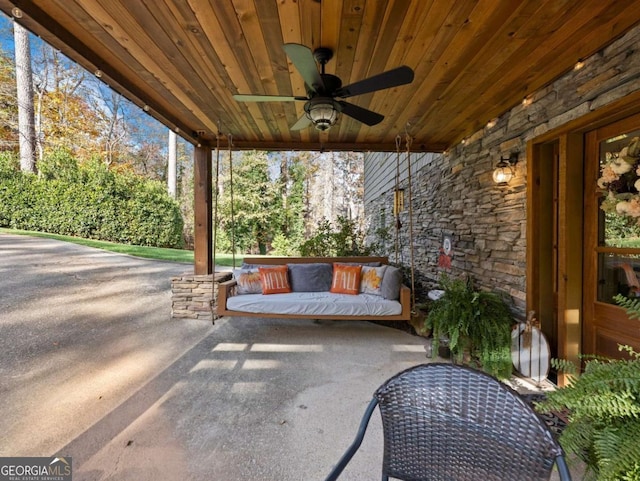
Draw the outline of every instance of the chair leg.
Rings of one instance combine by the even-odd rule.
[[[355,439],[347,450],[343,455],[329,475],[324,481],[335,481],[339,476],[360,446],[366,431],[371,416],[378,403],[378,401],[375,396],[369,404],[361,421],[359,429]]]

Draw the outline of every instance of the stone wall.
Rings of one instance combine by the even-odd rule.
[[[584,67],[569,72],[527,98],[528,102],[516,106],[485,127],[472,133],[461,143],[450,148],[444,153],[430,158],[412,176],[414,250],[418,300],[426,297],[427,290],[435,286],[442,272],[446,270],[453,276],[471,275],[479,286],[507,294],[511,298],[515,314],[524,318],[526,301],[526,145],[528,141],[640,89],[640,27],[636,27],[612,44],[584,61]],[[392,210],[393,188],[374,196],[368,195],[365,207],[370,227],[370,242],[381,241],[374,233],[379,227],[386,227],[391,235],[386,247],[391,261],[395,259],[395,221]],[[498,186],[492,182],[492,172],[501,156],[507,157],[515,151],[519,156],[515,178],[506,186]],[[409,214],[407,208],[400,216],[400,263],[408,266],[410,262],[409,231]],[[444,234],[453,239],[453,255],[450,270],[437,267]],[[364,160],[369,170],[375,171],[375,165],[382,165],[378,155],[371,155]],[[395,162],[395,154],[388,153],[388,162]],[[369,188],[365,176],[365,191]]]
[[[172,318],[185,318],[212,321],[217,318],[215,311],[217,297],[218,283],[231,279],[231,273],[223,272],[216,272],[214,280],[214,274],[206,275],[185,274],[171,278],[172,286]]]

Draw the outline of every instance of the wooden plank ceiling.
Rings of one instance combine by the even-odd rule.
[[[594,53],[640,21],[640,9],[636,0],[147,0],[0,0],[0,9],[30,29],[92,72],[101,71],[104,81],[193,142],[212,141],[217,133],[231,134],[237,148],[290,149],[394,150],[396,135],[411,134],[415,150],[443,151],[522,101],[524,97],[571,69],[578,60]],[[305,95],[303,80],[283,51],[283,43],[298,43],[314,49],[323,46],[335,52],[325,71],[340,77],[345,85],[404,64],[416,71],[413,83],[348,99],[353,103],[385,115],[385,120],[371,128],[343,115],[328,132],[318,132],[312,127],[297,132],[289,129],[303,113],[303,102],[238,103],[232,94]]]

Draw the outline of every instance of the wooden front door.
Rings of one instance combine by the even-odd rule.
[[[623,309],[617,306],[612,297],[619,294],[640,299],[640,217],[633,217],[640,214],[640,196],[634,186],[635,179],[640,177],[636,172],[640,172],[640,157],[629,156],[629,147],[635,137],[640,136],[640,114],[589,132],[585,136],[584,243],[583,353],[615,357],[622,357],[617,345],[629,345],[638,350],[640,346],[640,321],[628,317]]]

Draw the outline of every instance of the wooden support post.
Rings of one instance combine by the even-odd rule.
[[[203,145],[195,147],[194,152],[194,267],[195,275],[207,275],[213,273],[212,254],[212,161],[211,146]]]

